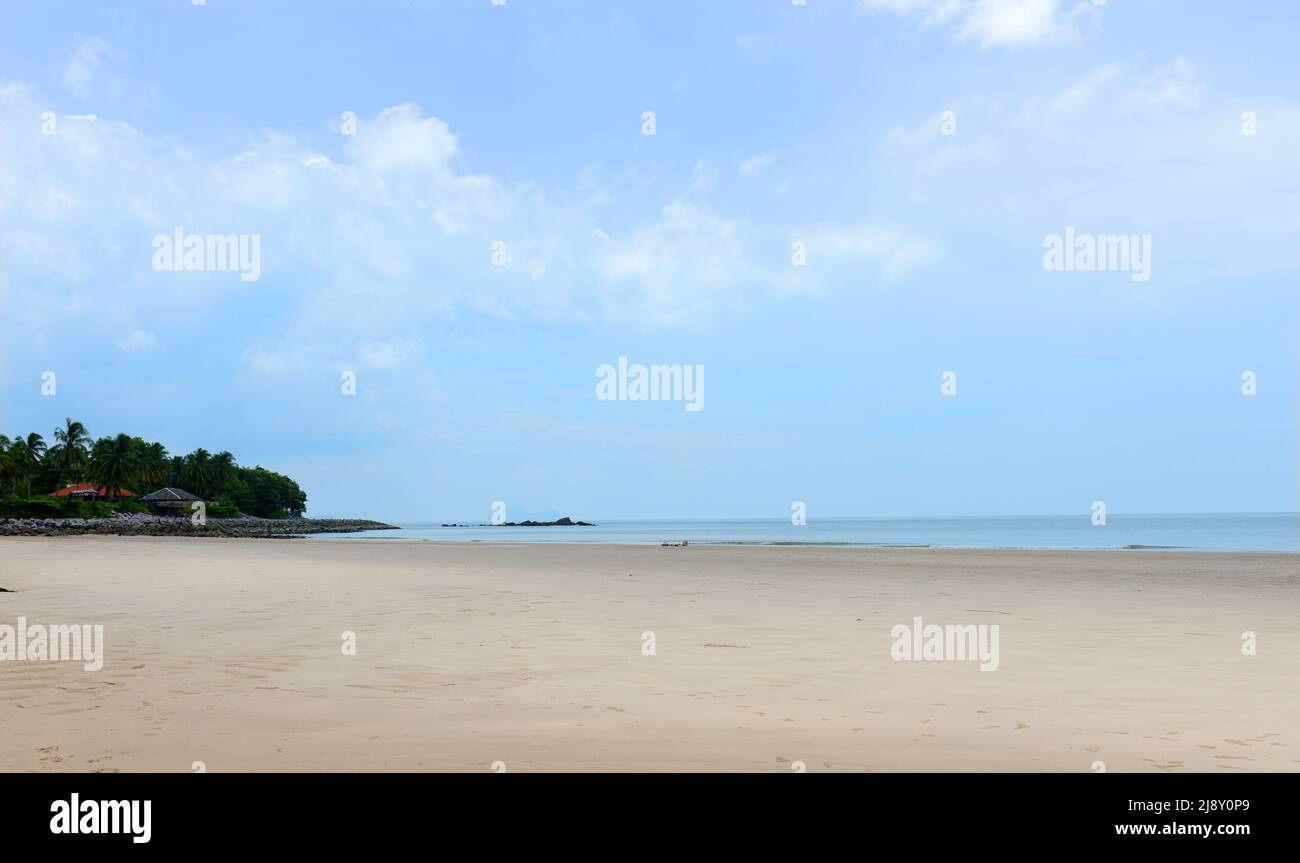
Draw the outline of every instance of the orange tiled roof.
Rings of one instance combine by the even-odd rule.
[[[104,486],[97,486],[92,483],[83,482],[69,485],[52,493],[49,496],[64,497],[76,494],[84,494],[91,493],[101,497],[109,496],[108,489]],[[135,497],[135,493],[123,487],[118,495],[124,497]]]

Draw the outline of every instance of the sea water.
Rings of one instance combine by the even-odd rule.
[[[1199,551],[1300,552],[1300,513],[1246,514],[1140,515],[1109,514],[1104,525],[1093,525],[1090,512],[1066,516],[809,518],[806,524],[795,525],[788,519],[605,520],[582,514],[594,527],[441,527],[441,523],[421,522],[399,523],[400,530],[316,535],[320,539],[597,543],[614,544],[656,544],[686,540],[693,544],[780,546],[1078,549],[1134,549]]]

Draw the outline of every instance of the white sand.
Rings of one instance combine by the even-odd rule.
[[[0,770],[187,771],[200,760],[212,771],[486,771],[497,760],[509,770],[787,771],[802,760],[810,771],[1088,770],[1098,760],[1111,772],[1300,770],[1300,560],[1297,556],[1144,552],[1010,552],[467,544],[75,537],[0,539],[0,599],[0,623],[103,623],[107,642],[104,669],[86,673],[78,663],[0,661]],[[999,670],[984,673],[972,662],[895,662],[889,629],[919,615],[928,623],[1000,624]],[[1242,631],[1257,633],[1258,656],[1241,655]],[[356,632],[358,656],[341,655],[343,631]],[[645,631],[656,636],[656,656],[641,654]]]

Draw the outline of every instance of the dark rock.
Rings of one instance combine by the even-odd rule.
[[[506,522],[497,526],[519,526],[538,527],[561,526],[596,526],[593,524],[582,521],[574,521],[568,517],[564,517],[558,520],[545,522],[530,520],[522,522]]]
[[[288,518],[284,519],[267,519],[245,516],[234,518],[208,518],[205,525],[195,525],[187,518],[131,513],[118,513],[111,517],[99,519],[0,519],[0,536],[58,536],[81,535],[231,537],[242,538],[294,538],[307,534],[336,533],[398,529],[394,526],[369,520]]]

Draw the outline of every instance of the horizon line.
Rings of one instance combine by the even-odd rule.
[[[818,520],[823,521],[865,519],[964,519],[996,518],[1001,519],[1024,518],[1090,518],[1090,513],[1086,512],[1025,514],[1021,513],[949,515],[839,515],[808,517],[808,521]],[[1254,516],[1293,516],[1300,520],[1300,511],[1262,511],[1162,512],[1107,512],[1107,518],[1121,517]],[[604,519],[608,522],[633,521],[763,521],[786,522],[789,517],[755,516],[621,516]],[[413,524],[449,523],[458,520],[469,526],[496,526],[485,520],[429,519],[420,521],[407,521]],[[313,515],[308,518],[360,518],[363,516],[345,516],[337,514]],[[569,517],[578,520],[590,520],[601,516],[582,516],[562,515],[557,518]],[[520,520],[535,520],[543,516],[532,514]]]

